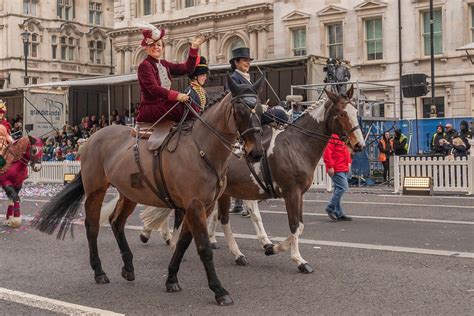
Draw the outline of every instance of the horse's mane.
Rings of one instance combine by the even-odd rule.
[[[327,100],[326,99],[322,99],[317,101],[316,101],[305,109],[300,116],[296,118],[294,122],[295,122],[299,120],[303,117],[307,115],[314,110],[318,109],[320,106],[325,105],[325,104]]]

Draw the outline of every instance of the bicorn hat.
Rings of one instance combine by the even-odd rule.
[[[209,69],[207,63],[206,58],[202,56],[198,56],[196,64],[194,71],[190,74],[189,73],[189,78],[192,79],[193,79],[199,75],[206,74],[210,73],[209,72]]]
[[[250,49],[247,47],[240,47],[233,49],[231,53],[231,58],[228,62],[232,64],[233,60],[241,58],[247,58],[251,60],[253,60],[254,59],[250,57]]]
[[[2,100],[0,100],[0,113],[5,113],[7,112],[7,108],[6,103]]]
[[[162,39],[165,34],[165,30],[164,29],[160,29],[149,23],[145,22],[138,22],[135,26],[138,28],[140,28],[143,36],[144,37],[141,43],[141,46],[145,47],[152,44],[161,39]]]

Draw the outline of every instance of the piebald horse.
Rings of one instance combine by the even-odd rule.
[[[299,249],[298,240],[303,231],[303,195],[311,186],[315,169],[332,134],[337,134],[345,140],[347,145],[354,151],[361,151],[365,146],[365,140],[358,124],[357,108],[350,102],[354,90],[352,86],[345,96],[340,96],[328,91],[326,93],[329,99],[323,106],[311,106],[292,124],[287,125],[284,130],[274,130],[269,148],[266,152],[270,171],[272,177],[275,197],[283,198],[285,202],[291,234],[281,244],[273,245],[266,234],[258,208],[257,201],[273,197],[261,187],[247,165],[244,160],[231,159],[227,176],[228,181],[224,194],[218,199],[218,217],[222,223],[225,236],[229,247],[239,265],[247,265],[247,260],[241,252],[232,234],[229,219],[229,210],[231,197],[239,198],[245,200],[251,214],[251,218],[256,230],[258,239],[265,250],[265,255],[272,255],[291,249],[291,257],[302,273],[312,273],[313,269],[301,255]],[[148,237],[152,228],[161,228],[164,236],[169,236],[167,221],[163,223],[170,211],[166,209],[156,209],[149,207],[141,214],[145,225],[141,238]],[[214,216],[209,228],[212,245],[216,244],[215,233],[217,218]],[[259,163],[255,163],[255,168],[258,172],[258,176],[262,178]]]
[[[135,279],[132,253],[127,242],[124,231],[126,220],[138,203],[160,207],[170,206],[158,196],[157,190],[143,184],[155,178],[153,185],[157,187],[166,187],[170,198],[184,216],[182,220],[183,224],[179,239],[168,269],[166,284],[167,291],[172,292],[181,291],[177,275],[183,257],[193,238],[194,238],[198,253],[205,268],[210,289],[215,293],[215,299],[219,305],[231,305],[233,301],[218,279],[213,262],[213,256],[207,229],[206,220],[213,209],[217,198],[221,195],[226,184],[226,172],[235,142],[240,136],[243,140],[243,148],[248,158],[253,161],[259,161],[262,155],[260,114],[262,114],[262,106],[257,96],[263,77],[253,85],[236,85],[228,75],[227,81],[231,91],[219,103],[208,108],[194,124],[190,132],[179,135],[175,134],[170,142],[179,137],[178,146],[171,151],[167,145],[158,152],[151,152],[146,147],[146,140],[139,140],[137,145],[129,127],[116,125],[104,128],[93,134],[84,146],[81,156],[81,171],[72,183],[67,186],[42,209],[33,222],[33,226],[42,231],[52,234],[61,223],[58,238],[62,238],[78,211],[81,199],[85,194],[85,224],[90,253],[90,263],[95,275],[95,281],[100,284],[109,282],[99,259],[97,241],[101,208],[107,189],[112,185],[118,190],[120,197],[109,220],[122,255],[123,264],[122,275],[126,280],[131,281]],[[163,174],[159,173],[159,168],[154,168],[153,157],[160,156]],[[134,185],[131,179],[140,171],[142,181]],[[138,166],[134,146],[138,146],[139,157],[143,173]]]

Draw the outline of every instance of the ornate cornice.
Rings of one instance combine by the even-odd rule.
[[[45,28],[41,25],[41,21],[37,19],[33,18],[28,18],[30,19],[26,19],[23,23],[19,24],[19,26],[22,30],[23,29],[27,28],[29,32],[33,32],[34,31],[34,27],[38,28],[38,30],[43,31],[44,29]]]

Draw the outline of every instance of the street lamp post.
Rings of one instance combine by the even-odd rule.
[[[29,35],[30,35],[26,27],[25,26],[24,32],[20,34],[23,36],[24,55],[25,59],[25,67],[24,84],[27,85],[29,84],[28,71],[28,65],[29,45]]]

